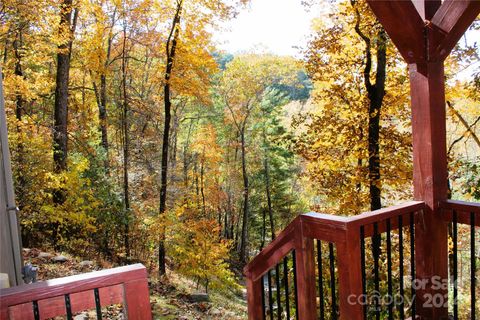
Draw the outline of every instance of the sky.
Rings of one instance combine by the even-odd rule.
[[[312,19],[319,16],[321,10],[319,5],[308,8],[301,4],[302,0],[251,0],[250,4],[244,9],[240,13],[236,18],[224,24],[225,30],[217,35],[216,39],[220,44],[220,48],[231,53],[237,53],[251,50],[274,53],[280,55],[286,55],[299,56],[299,49],[294,46],[305,46],[310,30]]]
[[[298,47],[306,46],[308,37],[311,33],[311,24],[313,19],[328,11],[326,2],[319,0],[314,1],[315,5],[311,7],[302,6],[302,0],[251,0],[249,5],[240,11],[238,16],[223,25],[223,31],[215,34],[215,40],[219,42],[220,49],[233,54],[251,51],[273,53],[279,55],[289,55],[301,58],[301,51]],[[472,42],[480,38],[480,31],[467,33],[467,41]],[[475,65],[463,71],[460,78],[471,75],[472,70],[479,66]]]

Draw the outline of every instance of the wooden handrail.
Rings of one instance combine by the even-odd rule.
[[[464,224],[470,224],[470,213],[474,213],[477,218],[475,218],[475,226],[480,227],[480,203],[467,202],[463,201],[453,200],[448,200],[441,203],[440,207],[442,210],[444,220],[448,222],[452,222],[453,218],[453,211],[457,212],[458,217],[457,218],[459,223]]]
[[[378,210],[367,212],[354,216],[348,218],[346,223],[348,228],[358,227],[369,224],[382,221],[384,220],[413,212],[417,212],[423,210],[425,207],[425,203],[422,201],[410,201],[399,205],[391,206],[387,208],[383,208]]]
[[[295,247],[295,232],[300,225],[301,215],[292,221],[284,230],[253,259],[251,261],[244,269],[244,274],[255,281],[265,274],[269,270],[279,262],[287,254]]]
[[[283,257],[290,251],[295,248],[294,240],[296,228],[303,228],[304,235],[310,238],[331,242],[336,244],[348,241],[346,236],[347,230],[352,230],[361,226],[384,221],[388,219],[414,212],[418,212],[424,209],[425,203],[421,201],[410,201],[402,204],[378,210],[366,212],[355,216],[348,217],[312,212],[300,215],[295,219],[268,245],[243,269],[246,276],[252,276],[255,281],[280,262]],[[395,224],[391,226],[394,228]]]
[[[40,311],[40,318],[42,319],[65,314],[65,295],[69,295],[71,302],[72,313],[96,307],[94,297],[94,289],[99,289],[101,305],[123,303],[128,319],[151,319],[151,309],[149,299],[149,292],[146,268],[141,264],[132,265],[55,279],[0,290],[0,319],[11,319],[10,315],[23,319],[29,318],[33,319],[32,302],[37,301]]]
[[[360,226],[365,226],[365,237],[371,236],[373,223],[379,223],[378,229],[382,232],[386,220],[405,215],[405,223],[410,223],[410,214],[422,212],[425,207],[425,203],[421,201],[411,201],[403,204],[350,217],[337,216],[312,212],[299,216],[250,262],[244,269],[247,280],[249,319],[258,319],[263,309],[256,304],[261,303],[261,282],[264,275],[278,264],[292,250],[297,251],[297,263],[302,263],[302,269],[296,270],[301,273],[298,276],[299,281],[310,278],[309,283],[299,286],[299,309],[303,308],[303,312],[308,312],[307,307],[312,301],[306,303],[301,299],[311,299],[315,294],[311,290],[314,282],[315,272],[313,266],[313,239],[329,242],[337,246],[339,263],[340,303],[341,313],[345,319],[362,319],[362,313],[358,306],[352,306],[345,303],[350,293],[361,294],[361,276],[359,247],[360,243]],[[394,220],[391,224],[392,230],[398,227]],[[305,319],[310,319],[310,315],[305,313]]]

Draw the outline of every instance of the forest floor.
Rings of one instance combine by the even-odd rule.
[[[164,320],[185,320],[208,319],[236,320],[246,318],[246,291],[235,292],[231,291],[223,292],[209,292],[207,302],[192,302],[198,293],[195,283],[170,270],[167,270],[167,280],[158,281],[152,277],[149,279],[150,293],[150,300],[152,308],[153,319]],[[24,261],[38,267],[38,281],[79,274],[114,267],[111,263],[104,261],[83,261],[77,257],[72,256],[65,253],[56,253],[34,249],[23,249]],[[121,306],[111,306],[103,310],[104,319],[123,319],[121,312]],[[78,315],[73,319],[78,320],[96,319],[95,311],[87,311]],[[54,262],[55,258],[63,262]]]

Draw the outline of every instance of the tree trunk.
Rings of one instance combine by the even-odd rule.
[[[271,235],[271,239],[274,240],[276,236],[275,233],[274,221],[273,214],[272,202],[271,197],[271,189],[269,161],[269,157],[267,141],[265,130],[263,133],[264,145],[265,145],[264,158],[264,163],[265,178],[265,182],[267,201],[268,211],[270,223]]]
[[[54,169],[56,173],[61,172],[67,169],[67,160],[68,148],[67,141],[68,105],[68,92],[71,51],[73,38],[73,31],[77,14],[75,11],[74,20],[72,24],[72,0],[64,0],[61,5],[60,16],[60,35],[68,34],[69,40],[63,43],[58,46],[57,61],[56,86],[54,108],[54,122],[53,133]],[[56,200],[65,200],[58,197]]]
[[[369,165],[370,196],[371,204],[371,210],[376,210],[382,207],[381,203],[380,158],[379,141],[381,108],[383,103],[383,99],[385,95],[386,67],[386,35],[383,29],[379,33],[377,39],[377,61],[375,85],[368,87],[368,93],[370,102],[369,109],[369,129],[368,133]]]
[[[375,42],[377,44],[376,65],[376,77],[374,85],[370,80],[372,68],[372,52],[371,39],[363,33],[360,27],[360,22],[361,16],[357,6],[356,0],[350,0],[352,6],[355,10],[356,18],[355,31],[361,37],[365,44],[365,66],[363,71],[365,87],[367,91],[369,102],[368,113],[369,111],[368,126],[368,148],[369,154],[368,165],[368,169],[370,197],[370,204],[371,210],[376,210],[381,208],[381,187],[379,145],[380,122],[381,108],[385,94],[386,68],[386,52],[387,38],[385,32],[381,26]]]
[[[106,56],[104,64],[104,68],[100,75],[100,88],[98,91],[95,81],[93,83],[94,88],[97,98],[97,102],[99,114],[99,128],[101,135],[101,145],[105,152],[105,156],[104,167],[107,174],[109,174],[110,169],[109,164],[109,149],[108,134],[107,111],[107,80],[106,71],[110,62],[111,50],[112,43],[113,39],[113,32],[112,32],[115,21],[116,13],[115,9],[112,15],[112,23],[108,37],[107,41]]]
[[[26,189],[26,181],[23,173],[25,169],[25,153],[22,134],[21,127],[22,126],[18,125],[16,127],[18,138],[17,153],[16,157],[17,167],[17,185],[16,192],[18,203],[20,210],[24,205],[24,193]],[[20,29],[17,34],[17,36],[13,43],[14,52],[15,56],[15,69],[14,74],[20,78],[24,78],[22,67],[22,57],[19,50],[23,44],[22,30]],[[25,101],[20,91],[16,91],[16,107],[15,109],[16,119],[19,123],[22,121],[25,110]]]
[[[164,215],[166,208],[167,186],[168,162],[169,139],[171,116],[171,93],[170,82],[179,32],[179,27],[183,0],[177,2],[176,13],[172,23],[171,31],[167,40],[166,49],[167,63],[165,73],[164,98],[164,127],[162,143],[161,170],[161,184],[160,191],[159,214]],[[159,250],[159,271],[160,277],[166,273],[165,246],[164,242],[165,238],[165,231],[163,226],[160,231]]]
[[[244,123],[240,131],[241,147],[241,155],[242,171],[244,191],[243,194],[243,211],[242,224],[241,237],[240,256],[240,260],[245,263],[247,259],[247,247],[248,229],[249,207],[249,182],[246,165],[245,135],[245,125]]]
[[[200,191],[202,202],[202,212],[204,217],[206,217],[206,200],[204,190],[204,175],[205,167],[204,169],[205,163],[205,149],[203,149],[202,156],[200,164]]]
[[[259,249],[259,251],[262,251],[265,245],[266,239],[266,213],[265,209],[262,209],[262,226],[261,241]]]
[[[68,121],[68,110],[69,78],[71,54],[73,38],[78,12],[76,9],[72,20],[72,0],[65,0],[61,3],[59,33],[62,36],[67,33],[69,40],[63,43],[58,46],[57,61],[56,83],[54,109],[53,142],[53,150],[54,172],[59,173],[67,169],[68,141],[68,133],[67,129]],[[66,194],[65,190],[57,189],[53,193],[53,201],[57,204],[61,204],[65,202]]]
[[[364,81],[369,101],[368,113],[368,169],[370,200],[370,210],[376,210],[381,209],[381,185],[379,144],[380,128],[380,121],[381,109],[385,92],[386,70],[386,55],[387,35],[381,26],[375,40],[377,52],[376,55],[376,75],[374,85],[370,81],[372,66],[371,39],[364,34],[360,28],[360,21],[361,17],[358,8],[355,7],[357,1],[351,0],[351,4],[355,8],[356,20],[355,31],[363,40],[366,46],[365,51],[366,58],[364,72]],[[372,238],[372,250],[375,258],[379,258],[381,251],[381,235]]]
[[[127,262],[130,256],[129,222],[130,220],[130,206],[129,183],[128,171],[129,169],[129,125],[128,121],[129,119],[129,108],[127,88],[127,66],[126,43],[126,23],[123,29],[122,65],[122,95],[123,99],[122,104],[122,122],[123,144],[123,183],[125,216],[124,223],[124,244]]]

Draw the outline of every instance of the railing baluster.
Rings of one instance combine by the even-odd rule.
[[[273,296],[272,289],[271,276],[271,272],[270,269],[267,273],[268,292],[268,301],[269,305],[270,319],[273,320],[274,317],[273,312]]]
[[[277,311],[277,315],[279,320],[281,320],[282,311],[281,304],[280,284],[280,271],[279,264],[277,264],[275,268],[276,292]]]
[[[66,312],[67,320],[72,320],[73,318],[71,307],[70,297],[69,294],[64,295],[65,301]]]
[[[293,272],[294,290],[294,295],[295,301],[294,299],[295,305],[296,318],[297,320],[299,319],[298,312],[298,297],[297,282],[296,263],[296,254],[295,250],[292,251],[293,267]]]
[[[284,285],[285,291],[285,298],[287,320],[290,320],[290,308],[289,299],[290,299],[289,295],[289,291],[288,272],[288,256],[285,256],[283,261],[284,271],[284,281],[285,287]]]
[[[391,223],[390,218],[386,220],[387,233],[386,237],[387,249],[387,268],[388,276],[387,274],[388,282],[388,297],[389,301],[388,306],[388,318],[389,320],[393,320],[393,289],[392,268],[391,245]]]
[[[404,275],[403,265],[404,261],[403,235],[403,220],[402,216],[398,216],[399,236],[399,288],[401,299],[401,301],[399,305],[400,319],[404,320],[405,317],[404,312],[404,302],[405,298],[404,291],[404,283],[403,279]]]
[[[34,317],[35,320],[40,320],[40,315],[39,310],[38,301],[34,300],[32,303],[33,307],[33,311]]]
[[[471,267],[470,265],[471,271],[471,277],[470,281],[471,285],[471,320],[475,320],[476,318],[476,277],[475,273],[476,269],[476,263],[475,240],[475,216],[473,211],[470,214],[470,251]]]
[[[416,279],[415,270],[415,225],[414,212],[410,212],[410,249],[411,255],[410,253],[411,281],[411,288],[412,310],[412,319],[415,319],[416,313],[416,303],[415,298],[416,294],[415,285],[415,277]]]
[[[372,248],[372,254],[374,258],[374,284],[375,288],[374,299],[375,319],[380,320],[380,305],[379,301],[380,297],[379,298],[380,292],[379,267],[379,263],[380,243],[381,239],[378,233],[378,223],[375,222],[373,225]]]
[[[329,243],[329,248],[330,270],[330,276],[331,296],[332,300],[331,311],[331,319],[337,319],[337,315],[336,296],[336,292],[335,271],[334,250],[333,243]]]
[[[364,319],[367,319],[367,301],[368,301],[367,297],[366,278],[366,274],[365,243],[365,229],[363,225],[360,228],[360,236],[361,256],[362,288],[362,292],[364,299],[363,303],[363,307]]]
[[[323,279],[323,274],[322,269],[323,271],[322,254],[321,241],[317,239],[317,262],[318,276],[318,280],[320,303],[319,310],[320,308],[320,320],[324,320],[325,318],[325,305],[324,300]]]
[[[455,320],[459,319],[458,318],[458,283],[457,285],[458,277],[458,242],[457,217],[457,213],[454,209],[453,214],[453,233],[452,237],[453,245],[453,315]]]
[[[97,320],[102,320],[102,311],[100,299],[99,290],[100,289],[96,288],[94,290],[94,294],[96,309]]]

